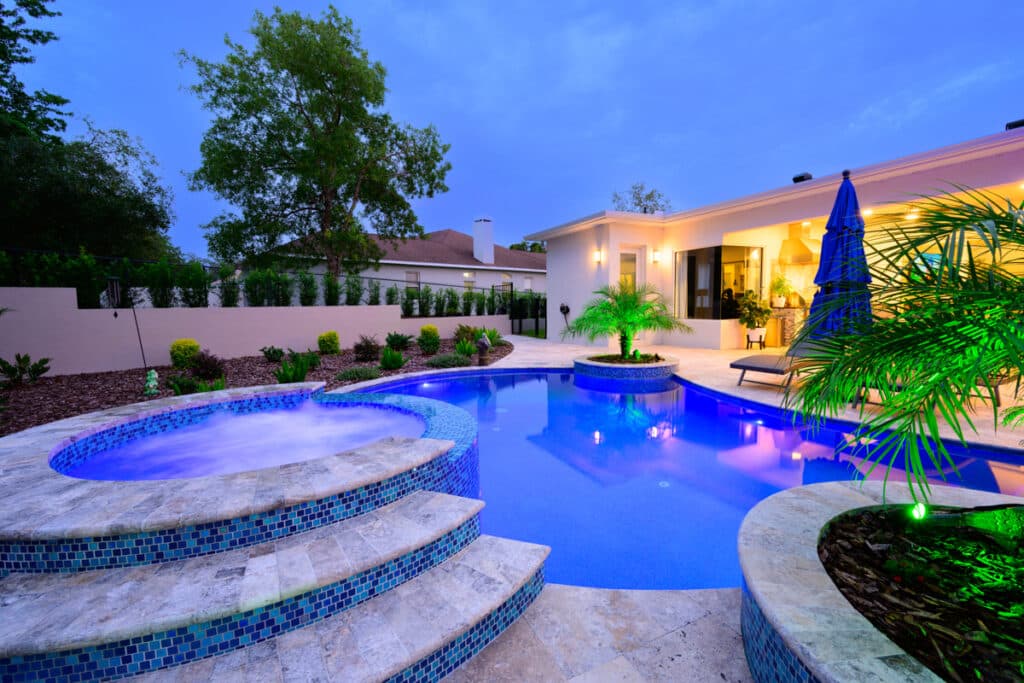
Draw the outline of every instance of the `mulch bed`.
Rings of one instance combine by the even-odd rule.
[[[819,544],[819,557],[835,584],[851,604],[884,634],[942,678],[951,681],[1024,681],[1024,566],[1020,530],[1006,535],[962,524],[963,516],[943,516],[957,510],[935,507],[924,521],[912,520],[906,505],[849,512],[830,522]]]
[[[130,370],[72,375],[46,376],[33,383],[0,391],[0,397],[7,397],[7,407],[0,412],[0,437],[42,424],[90,412],[148,400],[142,393],[147,371],[140,368]],[[277,384],[274,372],[281,364],[269,362],[261,355],[225,360],[227,388]],[[378,362],[356,362],[350,349],[339,355],[321,356],[321,366],[309,372],[305,381],[324,381],[328,391],[354,382],[337,381],[336,375],[343,370],[357,366],[378,367]],[[425,362],[432,356],[422,355],[414,342],[403,354],[409,361],[400,370],[382,371],[382,378],[431,369]],[[156,367],[160,380],[160,394],[152,399],[174,396],[173,391],[166,387],[164,379],[176,373],[170,365]],[[493,347],[489,353],[488,362],[492,363],[508,355],[514,349],[511,344]],[[454,340],[442,340],[439,354],[454,353]]]
[[[588,360],[604,363],[627,365],[640,365],[658,362],[665,360],[659,354],[640,354],[637,356],[629,356],[624,358],[619,354],[607,354],[603,355],[588,356]]]

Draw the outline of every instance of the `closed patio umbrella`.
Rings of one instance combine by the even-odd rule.
[[[820,262],[814,281],[820,287],[812,301],[808,319],[811,337],[823,338],[835,333],[851,333],[869,321],[871,316],[870,294],[867,285],[871,280],[868,270],[863,243],[865,225],[861,216],[857,196],[848,170],[844,170],[842,181],[827,224],[822,244]]]

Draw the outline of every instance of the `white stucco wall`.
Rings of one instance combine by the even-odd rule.
[[[606,226],[600,225],[593,228],[557,238],[556,244],[548,243],[548,273],[560,273],[559,277],[550,279],[547,286],[547,339],[555,341],[561,340],[566,320],[559,310],[563,303],[570,307],[569,320],[578,316],[587,302],[593,298],[593,292],[608,282],[609,274],[608,245],[608,231]],[[593,254],[599,247],[604,255],[601,265],[594,262]],[[574,343],[588,344],[585,338],[566,339]],[[606,342],[599,340],[594,344],[604,346]]]

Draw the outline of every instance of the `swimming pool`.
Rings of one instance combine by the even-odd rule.
[[[663,393],[621,394],[576,388],[572,373],[561,371],[492,371],[414,378],[372,387],[371,391],[414,395],[450,402],[468,411],[478,420],[481,498],[487,502],[481,517],[482,532],[552,546],[546,572],[550,582],[609,588],[676,589],[736,587],[741,583],[735,540],[744,515],[759,501],[780,490],[814,482],[852,479],[859,459],[847,452],[835,457],[835,445],[846,443],[851,425],[816,431],[794,425],[784,412],[721,396],[685,382]],[[1017,495],[1024,493],[1024,458],[1004,451],[969,452],[953,451],[967,486]]]

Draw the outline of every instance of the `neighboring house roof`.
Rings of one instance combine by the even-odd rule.
[[[514,250],[494,244],[494,264],[486,264],[473,257],[473,239],[471,235],[450,229],[445,229],[424,234],[423,238],[408,239],[404,242],[398,241],[394,245],[390,242],[371,235],[384,252],[381,262],[426,264],[465,268],[492,268],[518,270],[546,271],[546,254]]]

